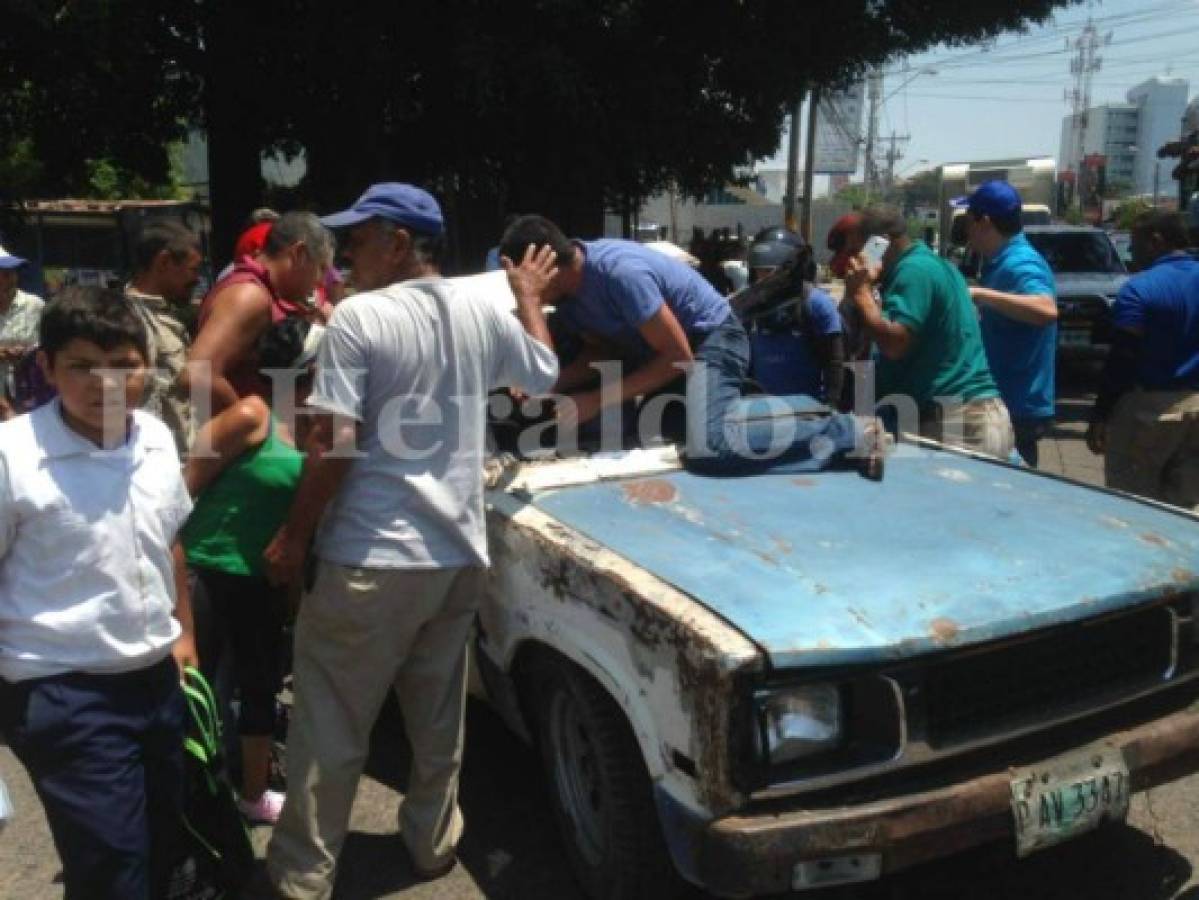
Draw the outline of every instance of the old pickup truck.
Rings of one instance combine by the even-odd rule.
[[[511,726],[540,746],[567,854],[588,896],[600,900],[662,897],[684,879],[720,896],[743,897],[866,881],[985,842],[1006,841],[1020,857],[1126,816],[1130,795],[1199,768],[1199,632],[1194,603],[1199,582],[1199,520],[1181,511],[936,446],[900,444],[880,484],[843,472],[722,479],[683,472],[668,448],[520,465],[488,495],[494,572],[480,619],[477,660],[489,697]]]

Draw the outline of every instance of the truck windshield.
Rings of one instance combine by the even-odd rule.
[[[1104,232],[1053,232],[1027,233],[1027,238],[1042,255],[1055,273],[1124,273],[1126,270],[1110,240]]]

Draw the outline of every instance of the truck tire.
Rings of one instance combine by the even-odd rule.
[[[588,674],[567,660],[542,660],[536,667],[531,683],[537,741],[542,755],[550,797],[572,867],[589,900],[661,900],[679,895],[683,882],[675,872],[661,832],[650,783],[640,748],[621,708]]]

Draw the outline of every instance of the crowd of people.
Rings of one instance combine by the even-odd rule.
[[[653,411],[659,434],[680,444],[683,464],[702,476],[842,468],[882,480],[884,435],[875,407],[890,407],[897,428],[986,455],[1037,465],[1037,442],[1053,423],[1057,308],[1051,271],[1021,233],[1019,195],[995,181],[963,200],[971,246],[986,260],[978,287],[909,233],[902,214],[874,207],[839,221],[828,238],[846,293],[840,304],[816,285],[810,246],[782,228],[761,235],[749,252],[750,285],[730,299],[690,266],[628,240],[570,241],[554,223],[536,214],[511,219],[496,247],[502,273],[458,279],[441,277],[446,227],[436,199],[412,184],[378,183],[336,215],[259,212],[239,241],[234,261],[202,299],[194,339],[184,320],[203,263],[198,236],[171,221],[147,224],[136,241],[135,270],[124,290],[69,287],[47,304],[16,289],[21,259],[0,251],[0,371],[10,392],[0,435],[0,733],[27,769],[47,813],[70,897],[156,897],[164,894],[181,797],[183,705],[178,668],[195,664],[214,677],[227,666],[238,695],[239,805],[247,820],[274,825],[265,863],[272,890],[282,897],[329,897],[373,723],[390,691],[398,698],[414,756],[400,815],[401,835],[419,877],[436,879],[453,867],[464,824],[456,796],[462,758],[468,641],[489,566],[482,496],[490,395],[506,389],[523,407],[549,395],[560,440],[609,419]],[[1199,502],[1199,271],[1178,216],[1149,212],[1133,230],[1133,252],[1145,271],[1129,280],[1112,311],[1115,336],[1088,440],[1108,457],[1109,483],[1194,509]],[[293,707],[287,732],[287,794],[272,790],[268,776],[287,621],[294,614]],[[33,356],[45,390],[14,391],[14,370]],[[347,297],[335,264],[339,246],[354,290]],[[887,246],[877,261],[866,250],[876,237]]]

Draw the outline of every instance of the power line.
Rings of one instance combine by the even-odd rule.
[[[1035,103],[1060,105],[1060,99],[1047,99],[1029,98],[1025,96],[963,95],[935,94],[920,94],[914,93],[910,96],[917,99],[962,100],[1025,103]]]
[[[999,45],[996,41],[981,47],[922,61],[921,66],[927,68],[955,67],[975,62],[982,58],[992,61],[1003,57],[992,56],[997,48],[1002,52],[1014,49],[1018,46],[1037,45],[1059,40],[1067,34],[1072,32],[1084,23],[1077,20],[1044,27],[1037,33],[1012,35],[1011,44]],[[1095,24],[1104,26],[1141,24],[1162,18],[1164,13],[1172,11],[1199,11],[1190,0],[1176,0],[1133,12],[1094,17],[1090,20]],[[884,70],[886,75],[902,74],[910,70],[905,59],[904,67]],[[1031,54],[1024,56],[1011,57],[1012,61],[1039,56],[1047,54]],[[1178,28],[1168,33],[1173,35],[1178,33]],[[1061,49],[1057,54],[1069,51]]]

